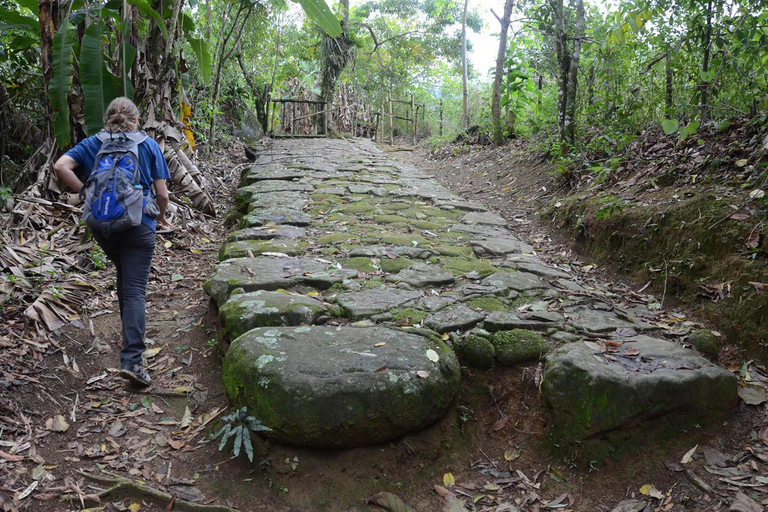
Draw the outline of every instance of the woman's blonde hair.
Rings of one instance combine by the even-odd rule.
[[[110,132],[133,132],[137,130],[139,119],[139,112],[137,106],[129,99],[125,97],[118,97],[111,101],[105,112],[104,119],[104,129]]]

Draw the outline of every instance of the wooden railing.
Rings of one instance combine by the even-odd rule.
[[[325,137],[327,132],[325,122],[327,110],[325,101],[305,100],[285,98],[269,98],[267,106],[267,119],[271,119],[269,130],[269,136],[274,137]],[[278,117],[281,122],[277,124]],[[279,131],[275,129],[279,125]]]
[[[388,118],[389,130],[389,144],[394,145],[394,120],[396,119],[405,121],[411,124],[410,130],[413,144],[415,145],[417,140],[417,128],[420,110],[422,123],[424,123],[425,109],[425,104],[415,104],[414,96],[412,93],[409,100],[393,99],[389,94],[387,99],[382,101],[380,111],[376,113],[377,117],[376,126],[376,139],[383,144],[385,135],[385,118]],[[406,105],[406,110],[405,115],[401,115],[395,108],[399,105]],[[389,107],[385,111],[385,105]]]

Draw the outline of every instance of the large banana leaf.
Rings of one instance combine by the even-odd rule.
[[[137,52],[136,48],[123,40],[122,45],[122,75],[121,79],[122,83],[122,94],[133,101],[135,90],[129,75],[130,71]]]
[[[324,0],[292,0],[297,2],[301,5],[308,17],[316,21],[322,30],[330,37],[336,37],[340,36],[342,32],[339,20],[335,16]]]
[[[101,50],[101,30],[103,24],[99,21],[90,25],[86,30],[82,40],[80,52],[80,80],[84,97],[84,116],[86,132],[91,135],[96,133],[103,127],[103,116],[109,102],[122,94],[122,85],[119,78],[110,73],[103,62]]]
[[[165,40],[168,38],[167,29],[161,15],[155,10],[151,6],[150,2],[147,0],[127,0],[129,4],[136,6],[141,14],[146,17],[150,17],[154,20],[162,34]]]
[[[16,11],[11,9],[2,9],[0,12],[0,24],[0,28],[7,29],[15,28],[39,34],[40,25],[39,24],[39,20],[35,17],[23,15]]]
[[[72,32],[69,20],[65,18],[53,38],[53,77],[49,84],[49,97],[52,109],[54,131],[59,147],[67,146],[70,141],[69,108],[67,97],[71,87],[72,75],[71,61],[72,55]]]
[[[19,6],[24,7],[25,7],[34,13],[38,13],[39,9],[37,0],[16,0],[16,2]]]
[[[212,69],[211,60],[207,45],[201,38],[188,37],[187,38],[190,45],[197,58],[199,71],[204,84],[209,84]]]

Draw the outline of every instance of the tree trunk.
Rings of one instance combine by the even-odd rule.
[[[566,140],[571,146],[575,144],[575,123],[576,101],[578,78],[578,72],[584,24],[584,11],[583,0],[576,0],[576,22],[573,40],[573,50],[570,58],[568,76],[567,94],[564,123],[564,127]]]
[[[710,51],[712,35],[712,0],[707,3],[706,24],[704,38],[704,53],[702,67],[703,80],[700,85],[700,116],[702,125],[708,121],[708,103],[709,81],[706,77],[709,70]]]
[[[665,99],[665,115],[667,118],[671,118],[674,112],[673,107],[673,73],[671,65],[671,51],[668,51],[666,55],[666,76]]]
[[[570,58],[568,51],[563,0],[548,0],[552,8],[555,24],[555,42],[558,64],[558,129],[560,141],[566,141],[566,136],[565,125],[568,91],[569,62]]]
[[[497,18],[501,25],[499,45],[497,56],[492,98],[493,141],[496,146],[503,144],[504,140],[501,118],[501,90],[504,68],[504,62],[506,53],[508,29],[513,8],[514,0],[506,0],[503,15],[501,19]]]
[[[224,65],[238,47],[239,43],[244,31],[244,26],[248,20],[252,11],[252,7],[242,4],[235,16],[231,25],[225,36],[225,31],[226,23],[222,25],[221,43],[218,47],[219,53],[217,61],[216,73],[213,86],[213,92],[211,102],[214,113],[216,110],[221,84],[221,77]],[[212,151],[214,143],[216,115],[213,113],[211,119],[208,132],[208,155]],[[227,49],[229,41],[233,34],[236,34],[234,42],[230,49]]]
[[[40,35],[41,37],[41,63],[45,98],[49,97],[48,91],[50,82],[53,77],[53,37],[59,26],[59,4],[58,0],[40,0],[38,4],[39,8]],[[43,101],[46,126],[49,136],[52,136],[54,132],[50,101]]]
[[[461,33],[462,43],[462,76],[463,80],[462,85],[462,129],[466,129],[469,124],[468,95],[468,82],[467,59],[466,33],[467,29],[466,20],[469,0],[465,0],[464,5],[462,19],[462,29]]]

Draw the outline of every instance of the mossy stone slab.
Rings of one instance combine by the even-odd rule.
[[[539,360],[548,352],[549,348],[543,336],[539,333],[533,331],[522,329],[511,329],[513,330],[500,331],[493,334],[491,341],[495,348],[495,357],[497,362],[503,366],[511,366],[522,363]]]
[[[667,413],[690,414],[691,422],[697,422],[701,418],[719,418],[738,402],[738,379],[736,375],[712,364],[696,352],[667,341],[640,335],[623,343],[619,352],[609,359],[580,342],[568,344],[557,349],[547,357],[542,388],[543,394],[552,410],[557,437],[574,443],[616,429],[636,426],[646,420],[659,421],[659,417]],[[639,350],[638,356],[623,356],[631,350]]]
[[[303,183],[275,180],[257,182],[244,187],[238,188],[235,192],[235,204],[239,209],[250,203],[254,195],[261,194],[281,192],[290,192],[295,193],[306,192],[310,192],[315,189],[311,184]]]
[[[411,291],[392,288],[381,288],[351,293],[340,294],[337,298],[337,303],[344,311],[346,316],[352,320],[358,320],[371,317],[394,308],[398,308],[405,305],[410,302],[417,300],[421,297],[421,293],[417,291]]]
[[[415,288],[422,288],[432,286],[440,286],[450,284],[454,282],[454,277],[449,273],[442,270],[439,266],[431,265],[424,263],[417,263],[395,275],[387,277],[387,281],[396,283],[401,282],[405,283]]]
[[[327,289],[334,284],[358,276],[356,271],[333,268],[329,270],[328,265],[309,258],[295,258],[289,259],[265,257],[239,258],[227,260],[218,264],[215,269],[213,276],[205,283],[204,289],[218,305],[224,304],[234,289],[241,288],[246,292],[261,290],[268,290],[287,289],[300,284],[305,284],[323,289]]]
[[[495,287],[499,288],[503,287],[520,292],[531,290],[547,288],[548,286],[540,280],[538,276],[525,272],[519,272],[501,272],[495,273],[485,278],[481,283],[482,285]]]
[[[563,326],[564,320],[563,316],[553,312],[514,313],[507,311],[495,311],[488,314],[484,323],[484,328],[490,331],[499,331],[515,329],[523,329],[541,331],[545,331],[550,328]]]
[[[485,317],[485,313],[476,311],[462,304],[458,304],[450,306],[431,315],[425,320],[425,325],[430,328],[441,334],[449,332],[467,330],[481,322]]]
[[[273,430],[264,434],[279,442],[321,448],[338,448],[377,444],[389,441],[432,424],[445,413],[457,392],[460,378],[459,362],[453,352],[443,342],[400,330],[381,327],[312,327],[256,328],[234,340],[226,355],[223,365],[224,388],[235,407],[246,406],[252,414]]]
[[[487,207],[486,207],[480,203],[469,201],[465,201],[458,199],[452,200],[439,200],[435,202],[435,205],[440,208],[453,208],[464,211],[475,212],[483,212],[487,211]]]
[[[691,333],[688,338],[687,341],[693,345],[698,351],[709,355],[716,356],[719,354],[719,344],[718,339],[712,331],[708,329],[700,329]]]
[[[422,248],[410,246],[367,246],[365,247],[359,247],[351,249],[349,253],[349,257],[374,257],[394,259],[401,257],[414,258],[418,258],[426,251]]]
[[[484,369],[488,369],[492,367],[495,356],[495,348],[491,342],[486,338],[478,335],[469,335],[466,339],[462,347],[461,354],[461,362],[472,368]]]
[[[307,243],[290,240],[243,240],[224,244],[219,251],[219,260],[222,261],[233,258],[237,258],[253,256],[259,256],[268,252],[286,254],[290,256],[297,256],[302,254],[306,251]]]
[[[307,175],[307,172],[299,169],[271,166],[255,166],[250,167],[247,173],[243,174],[241,181],[241,186],[247,186],[260,181],[273,180],[284,180],[289,181],[301,179]]]
[[[232,232],[227,236],[226,243],[249,240],[270,240],[274,239],[289,240],[294,240],[306,237],[306,228],[287,225],[277,225],[275,226],[261,226],[246,228]]]
[[[639,331],[656,329],[656,327],[637,318],[621,315],[615,311],[607,311],[591,309],[585,305],[564,308],[569,317],[570,324],[579,331],[597,333],[614,331],[619,328],[631,328]]]
[[[470,244],[475,254],[479,256],[492,257],[503,256],[509,254],[533,254],[534,250],[532,246],[514,238],[508,237],[504,238],[490,238],[486,240],[471,240]]]
[[[465,215],[461,218],[462,222],[469,224],[477,224],[495,226],[506,226],[507,222],[504,218],[497,214],[490,212],[472,212]]]
[[[533,256],[523,255],[511,255],[506,258],[502,264],[503,266],[530,273],[546,278],[567,279],[573,278],[570,274],[562,270],[545,264]]]
[[[248,227],[261,226],[270,224],[281,225],[290,225],[302,227],[308,226],[311,221],[311,217],[299,209],[279,206],[260,208],[250,212],[241,219],[241,223],[242,227]]]
[[[318,316],[326,313],[327,309],[320,300],[302,295],[259,290],[254,292],[232,295],[219,309],[219,320],[222,326],[225,339],[231,340],[256,327],[279,326],[295,326],[303,324],[312,324]]]

